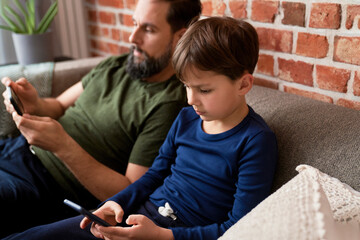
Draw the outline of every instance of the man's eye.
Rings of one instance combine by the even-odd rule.
[[[145,32],[148,32],[151,33],[155,31],[150,27],[145,27],[144,31],[145,29]]]

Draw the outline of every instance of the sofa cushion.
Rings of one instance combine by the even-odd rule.
[[[254,86],[252,90],[247,94],[247,102],[255,111],[261,115],[275,133],[278,141],[279,153],[279,159],[273,186],[273,192],[296,175],[295,167],[300,164],[307,164],[315,167],[337,178],[346,183],[358,191],[360,191],[360,183],[359,179],[360,167],[359,161],[360,151],[360,111],[358,111],[311,99],[275,90],[258,86]]]
[[[326,239],[330,240],[341,239],[346,239],[351,240],[360,239],[360,194],[348,186],[322,172],[317,169],[307,165],[300,165],[297,169],[300,173],[267,198],[230,228],[220,239],[222,240],[239,239],[254,239],[258,240],[267,239]]]

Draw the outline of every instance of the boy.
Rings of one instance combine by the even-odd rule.
[[[189,106],[181,111],[172,126],[151,168],[139,180],[106,201],[94,214],[114,225],[122,222],[124,218],[128,227],[103,227],[97,224],[92,224],[90,230],[93,236],[89,233],[90,219],[84,218],[79,225],[87,231],[82,231],[76,226],[81,217],[71,219],[41,227],[35,228],[17,236],[19,239],[31,236],[35,239],[115,239],[216,239],[265,198],[270,193],[277,157],[277,148],[275,136],[260,116],[255,113],[246,103],[245,94],[251,89],[253,81],[252,75],[258,59],[258,38],[255,30],[250,24],[227,17],[211,17],[194,23],[180,40],[173,56],[174,69],[186,88]]]

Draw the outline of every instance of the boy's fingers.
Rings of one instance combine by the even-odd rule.
[[[84,229],[87,225],[91,223],[91,221],[86,217],[84,217],[80,223],[80,228]]]
[[[130,215],[126,220],[126,224],[131,225],[138,225],[144,217],[144,215],[136,214],[132,214],[134,215]]]

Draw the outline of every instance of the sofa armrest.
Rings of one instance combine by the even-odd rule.
[[[89,58],[79,59],[67,61],[60,62],[56,62],[54,68],[52,83],[52,92],[50,96],[55,97],[62,93],[65,90],[70,87],[77,82],[81,80],[84,75],[85,75],[101,61],[106,57],[91,57]]]

